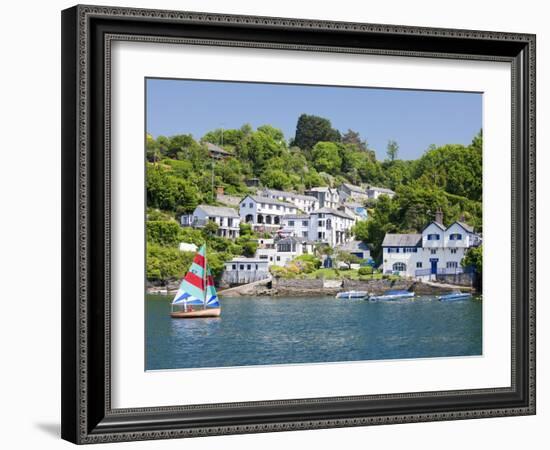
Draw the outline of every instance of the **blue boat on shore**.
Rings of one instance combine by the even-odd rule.
[[[372,295],[368,297],[369,301],[392,301],[410,298],[414,298],[415,294],[416,293],[405,290],[390,290],[380,295]]]
[[[444,301],[442,302],[451,301],[455,301],[464,300],[468,299],[472,297],[472,293],[463,293],[459,291],[458,291],[443,295],[437,297],[439,301]]]

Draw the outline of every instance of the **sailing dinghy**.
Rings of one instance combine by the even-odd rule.
[[[172,318],[194,318],[219,317],[221,313],[221,308],[216,290],[214,285],[214,281],[207,263],[206,252],[206,247],[204,244],[196,254],[189,270],[183,279],[171,305],[171,312],[170,314]]]

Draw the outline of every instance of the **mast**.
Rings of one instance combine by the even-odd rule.
[[[203,305],[203,309],[206,309],[206,305],[208,292],[207,283],[208,283],[207,258],[206,253],[207,255],[206,249],[206,245],[205,243],[204,262],[203,280],[204,292]]]

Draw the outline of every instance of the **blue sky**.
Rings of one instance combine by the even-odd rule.
[[[384,159],[388,140],[393,139],[399,143],[399,159],[416,159],[432,144],[439,145],[452,143],[468,145],[482,126],[482,93],[468,93],[390,89],[313,86],[232,82],[181,80],[147,79],[147,132],[156,137],[160,135],[191,134],[198,140],[208,131],[218,128],[239,128],[247,122],[255,128],[266,123],[281,129],[287,139],[294,137],[298,117],[303,113],[321,116],[330,120],[333,127],[345,132],[350,128],[359,132],[371,148],[376,149],[377,159]]]

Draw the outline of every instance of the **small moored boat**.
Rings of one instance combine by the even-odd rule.
[[[439,296],[436,298],[440,301],[451,301],[464,300],[468,299],[472,297],[472,293],[465,293],[458,291],[456,291],[451,293]]]
[[[347,291],[338,293],[336,296],[337,299],[348,300],[362,300],[367,298],[368,296],[368,292],[364,291],[357,291],[351,290],[353,291]]]
[[[403,290],[390,290],[380,295],[373,295],[369,296],[369,301],[391,301],[409,298],[416,296],[414,292]]]
[[[172,302],[170,314],[172,318],[196,318],[219,317],[221,313],[221,308],[211,272],[207,264],[206,253],[206,246],[203,245],[195,256],[189,270],[182,281],[178,290]]]

